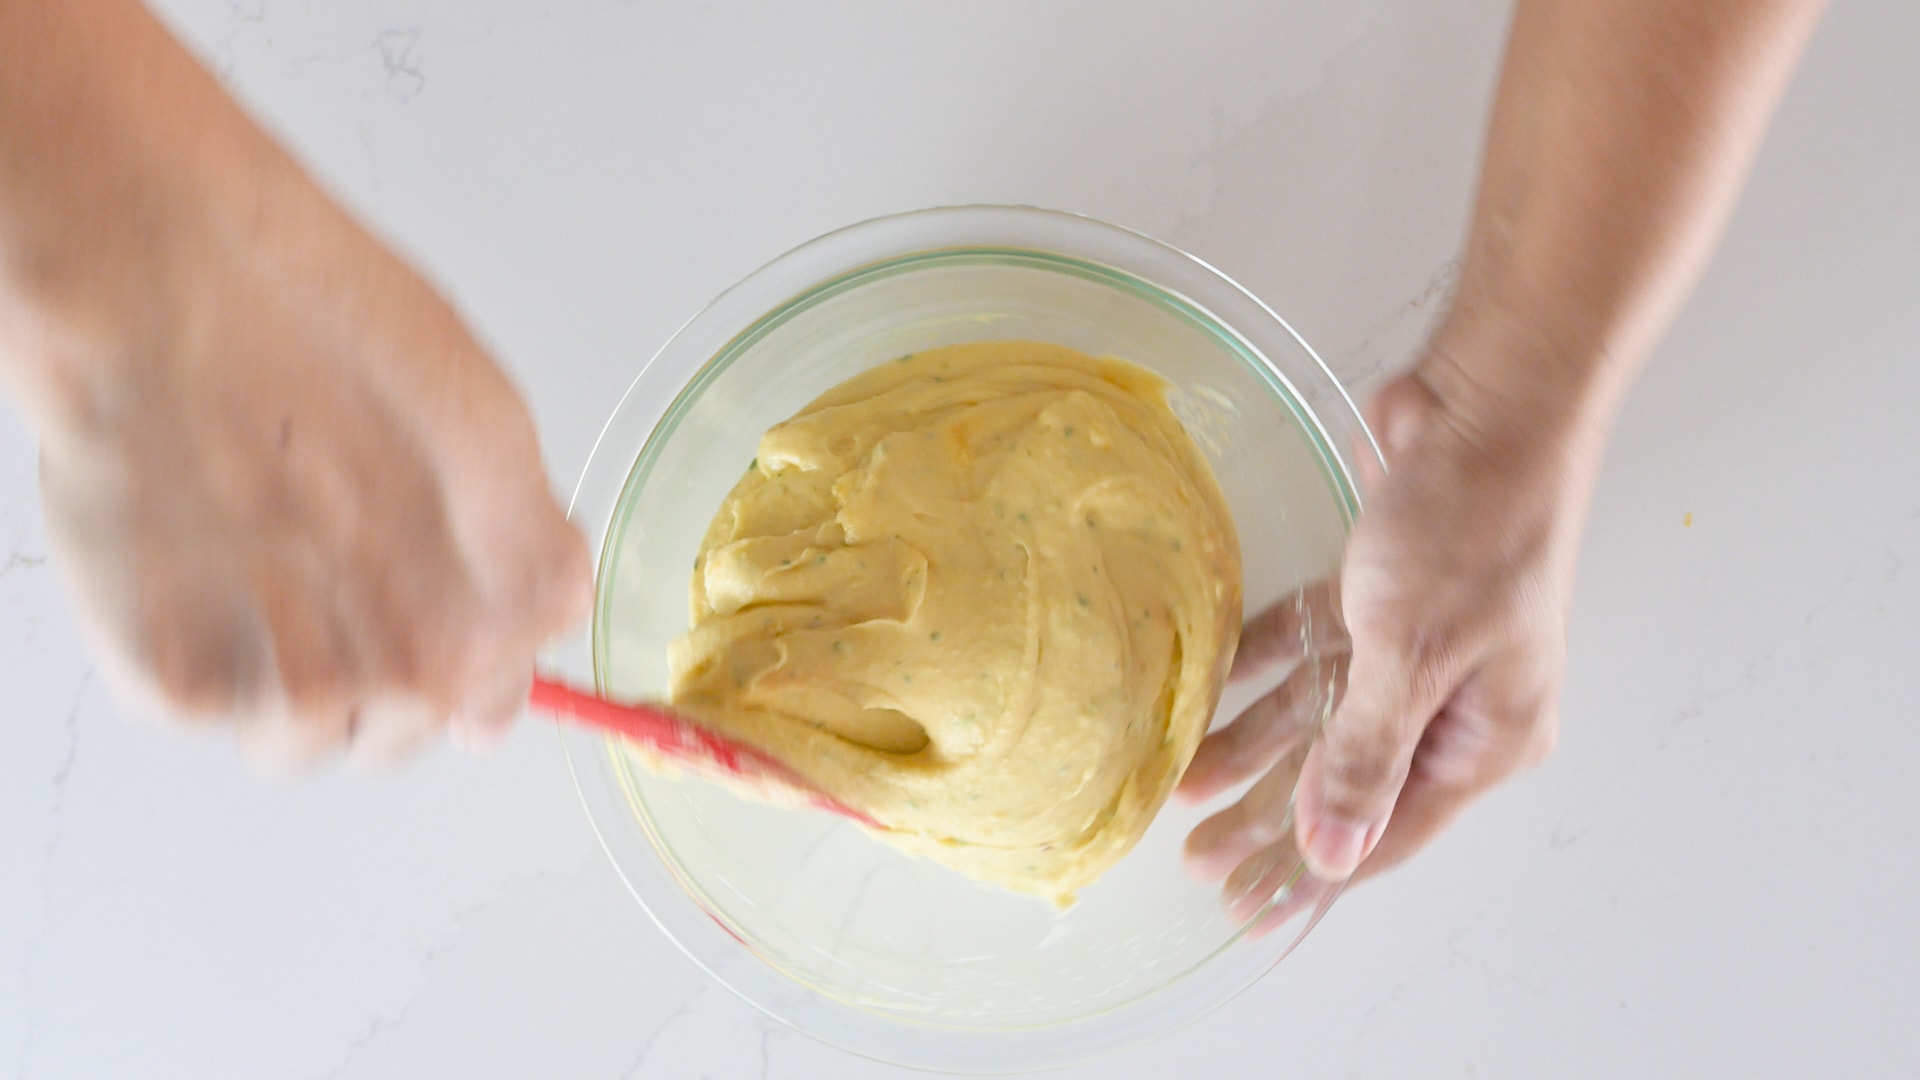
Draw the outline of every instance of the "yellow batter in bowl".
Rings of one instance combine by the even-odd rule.
[[[1228,508],[1204,458],[1165,402],[1165,383],[1139,367],[1039,342],[997,341],[952,346],[904,357],[844,382],[762,437],[757,457],[711,523],[692,575],[692,628],[670,651],[674,705],[778,757],[826,792],[884,822],[883,839],[984,881],[1067,903],[1137,843],[1187,764],[1206,728],[1233,653],[1241,610],[1239,548]]]

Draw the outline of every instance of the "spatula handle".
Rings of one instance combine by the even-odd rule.
[[[881,828],[876,820],[817,791],[785,764],[755,748],[726,737],[668,709],[646,704],[623,705],[543,678],[535,678],[528,701],[534,709],[633,741],[668,759],[685,764],[708,767],[737,778],[777,783],[799,795],[808,804],[847,817],[871,828]]]

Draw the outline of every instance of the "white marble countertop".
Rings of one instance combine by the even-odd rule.
[[[1920,1073],[1920,855],[1920,737],[1911,687],[1920,647],[1920,7],[1904,0],[1837,4],[1789,98],[1720,256],[1628,408],[1601,487],[1582,570],[1561,748],[1551,763],[1485,800],[1415,864],[1350,894],[1289,962],[1243,997],[1180,1035],[1071,1077],[1913,1076]],[[610,0],[166,0],[164,11],[339,192],[442,280],[529,392],[558,486],[568,490],[609,407],[650,352],[712,295],[774,254],[823,230],[888,211],[971,200],[1028,202],[1081,211],[1155,233],[1216,263],[1286,313],[1346,380],[1364,387],[1408,355],[1450,277],[1507,7],[1501,0],[1320,3],[645,3]],[[38,1078],[229,1077],[867,1078],[894,1075],[774,1025],[706,980],[642,915],[595,846],[550,730],[529,723],[501,754],[475,761],[444,751],[395,776],[334,771],[286,785],[252,779],[225,743],[168,736],[124,721],[94,679],[45,556],[29,438],[10,420],[0,433],[0,647],[7,716],[0,752],[0,1075]]]

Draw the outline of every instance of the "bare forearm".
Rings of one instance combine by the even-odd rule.
[[[1350,538],[1334,595],[1349,639],[1344,696],[1306,754],[1290,801],[1295,841],[1316,878],[1329,882],[1390,867],[1426,845],[1473,799],[1548,753],[1555,739],[1576,557],[1606,432],[1621,393],[1690,288],[1729,212],[1773,106],[1822,6],[1819,0],[1520,0],[1497,99],[1471,234],[1452,310],[1415,370],[1383,387],[1370,411],[1391,472],[1369,487],[1367,509]],[[1296,723],[1286,685],[1204,743],[1189,775],[1201,790],[1255,773],[1277,756],[1254,758],[1235,748],[1281,745],[1278,726]],[[1226,874],[1269,843],[1278,805],[1250,797],[1195,829],[1188,849],[1202,871]],[[1311,592],[1249,624],[1299,640]],[[1271,792],[1278,769],[1250,790]]]
[[[298,185],[300,177],[206,73],[137,0],[0,0],[0,374],[35,421],[44,425],[90,407],[102,384],[118,377],[107,357],[132,328],[179,310],[166,291],[184,280],[193,246],[205,242],[210,207],[220,207],[223,219],[262,200],[265,189]]]
[[[1825,4],[1820,0],[1520,0],[1509,41],[1453,318],[1442,328],[1424,375],[1444,392],[1483,399],[1485,409],[1537,423],[1559,415],[1607,415],[1689,291],[1723,228],[1779,96]]]

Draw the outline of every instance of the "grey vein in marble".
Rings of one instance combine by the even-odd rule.
[[[32,1060],[37,1016],[35,985],[40,948],[43,943],[46,918],[54,906],[51,891],[52,872],[64,839],[63,814],[67,782],[77,761],[80,712],[93,678],[93,669],[87,669],[80,678],[71,704],[62,721],[65,743],[64,753],[50,776],[52,796],[48,817],[49,822],[39,862],[41,907],[38,928],[29,936],[19,975],[26,1007],[23,1032],[18,1057],[22,1077],[28,1075]]]
[[[386,89],[388,94],[403,104],[409,103],[425,89],[426,79],[416,50],[421,40],[421,30],[415,26],[382,31],[375,42],[386,74]]]
[[[16,552],[9,554],[4,564],[0,564],[0,577],[19,569],[36,569],[44,566],[47,562],[47,556],[29,556]]]
[[[710,984],[697,990],[670,1013],[643,1039],[630,1063],[618,1075],[629,1080],[636,1080],[642,1076],[641,1071],[651,1056],[658,1041],[678,1022],[691,1013],[702,998],[713,991],[714,987]]]
[[[341,1051],[337,1063],[313,1076],[311,1080],[335,1080],[350,1075],[351,1068],[363,1052],[383,1034],[399,1025],[423,996],[430,984],[432,971],[439,958],[460,944],[464,931],[474,918],[493,909],[516,889],[530,882],[579,875],[587,865],[562,871],[537,871],[512,874],[502,879],[498,886],[481,898],[455,910],[445,920],[447,929],[440,939],[420,950],[416,964],[418,975],[413,990],[398,1007],[372,1017]]]

